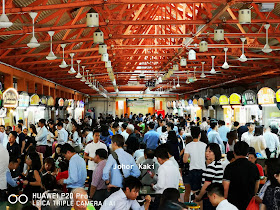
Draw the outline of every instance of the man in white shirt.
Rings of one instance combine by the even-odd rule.
[[[165,124],[165,121],[161,119],[159,119],[158,122],[159,127],[156,129],[158,130],[156,130],[159,135],[163,134],[162,133],[162,126],[166,125]]]
[[[96,152],[97,149],[104,149],[108,152],[107,147],[104,143],[100,142],[100,130],[94,130],[93,133],[93,141],[87,145],[86,144],[84,155],[84,159],[87,160],[88,160],[88,170],[89,182],[87,183],[91,183],[92,179],[92,174],[95,169],[97,165],[94,161],[94,159]]]
[[[47,143],[47,139],[48,131],[45,125],[45,119],[40,119],[38,123],[39,127],[37,135],[35,138],[36,142],[36,151],[43,154],[44,157],[45,155]]]
[[[173,188],[178,189],[179,186],[180,174],[179,170],[169,158],[168,151],[166,147],[167,146],[161,145],[157,147],[155,154],[160,165],[158,169],[158,174],[156,178],[158,183],[154,184],[156,185],[152,184],[151,185],[156,192],[158,194],[162,194],[165,189],[168,188]]]
[[[123,182],[123,187],[119,190],[109,196],[104,202],[100,209],[101,210],[127,210],[131,209],[136,210],[148,210],[151,200],[150,194],[145,197],[145,201],[143,206],[140,206],[136,199],[138,197],[140,189],[142,185],[139,179],[136,178],[132,176],[128,176],[130,177],[125,178]]]
[[[251,139],[252,139],[254,135],[255,125],[255,124],[251,122],[249,123],[248,124],[248,132],[243,133],[241,137],[241,141],[245,141],[246,143],[250,145]]]
[[[9,162],[9,154],[6,148],[4,148],[0,143],[0,202],[5,201],[6,199],[6,192],[7,186],[6,173],[8,168]]]
[[[0,125],[0,142],[4,147],[5,148],[6,148],[8,141],[8,137],[6,133],[5,132],[5,126],[4,125]]]
[[[277,135],[271,132],[271,128],[266,126],[265,131],[263,136],[266,142],[267,148],[269,148],[270,152],[275,154],[275,158],[276,157],[278,146],[279,148],[279,139]]]
[[[65,144],[68,140],[68,132],[64,129],[63,124],[62,122],[58,122],[57,125],[58,132],[58,136],[56,140],[57,140],[58,144]]]
[[[208,130],[210,126],[208,125],[206,117],[203,117],[202,120],[202,122],[200,126],[201,131],[207,131]]]
[[[238,208],[232,204],[228,202],[228,201],[224,196],[224,188],[222,184],[218,183],[213,183],[209,185],[206,190],[209,198],[209,200],[213,206],[216,206],[216,210],[238,210]]]
[[[125,123],[124,122],[121,126],[121,132],[122,130],[121,135],[124,137],[125,141],[126,143],[126,141],[129,136],[130,135],[126,132],[127,124]]]
[[[83,136],[85,137],[85,142],[83,143],[87,144],[92,142],[93,140],[93,132],[91,131],[87,128],[85,128],[83,132]]]
[[[183,158],[183,162],[187,164],[189,157],[190,159],[190,166],[189,171],[190,169],[188,176],[183,176],[183,181],[186,187],[186,193],[185,198],[188,202],[189,195],[191,191],[196,191],[200,189],[201,188],[202,174],[205,169],[206,171],[205,160],[205,154],[206,146],[208,146],[204,143],[199,141],[201,130],[200,132],[200,127],[196,126],[192,126],[191,129],[191,136],[193,137],[193,141],[186,145],[185,149],[185,153]]]

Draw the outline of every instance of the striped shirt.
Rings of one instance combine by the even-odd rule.
[[[216,164],[216,161],[213,161],[213,162],[209,164],[204,172],[203,171],[202,178],[202,187],[205,181],[208,181],[212,183],[222,183],[223,177],[223,168],[220,160]]]

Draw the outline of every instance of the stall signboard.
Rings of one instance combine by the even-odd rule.
[[[33,94],[30,98],[30,105],[36,105],[34,106],[39,105],[40,99],[40,98],[37,94]]]
[[[54,104],[54,100],[53,97],[49,96],[51,97],[48,97],[47,102],[47,106],[54,106],[55,102]]]
[[[221,95],[219,99],[220,106],[221,105],[228,105],[229,104],[229,100],[227,96],[225,95]]]
[[[84,108],[84,102],[82,101],[77,101],[77,108]]]
[[[18,93],[14,88],[10,88],[5,91],[4,90],[3,97],[3,106],[6,107],[12,107],[16,108],[18,105],[18,97],[19,99]]]
[[[219,105],[219,98],[217,96],[213,96],[211,99],[211,105]]]
[[[257,104],[256,95],[256,93],[255,92],[251,90],[249,90],[245,91],[242,95],[242,104],[245,105],[253,105]]]
[[[198,105],[198,100],[196,99],[193,100],[193,105]]]
[[[63,107],[64,106],[64,102],[63,98],[60,98],[58,101],[58,103],[59,107]]]
[[[68,106],[72,109],[74,109],[75,105],[75,101],[73,99],[69,99],[69,105]]]
[[[189,105],[193,105],[193,101],[190,99],[189,98],[188,103]]]
[[[130,107],[154,107],[154,103],[153,100],[127,100],[127,106]]]
[[[204,106],[204,99],[203,98],[199,98],[198,101],[198,105],[200,106]]]
[[[241,96],[239,94],[235,93],[234,93],[230,95],[229,100],[231,105],[240,105],[241,103]]]
[[[280,88],[276,93],[276,102],[280,102]]]
[[[177,108],[182,108],[182,103],[179,99],[179,101],[177,101]]]
[[[42,96],[41,99],[41,105],[47,105],[47,97],[46,96]]]
[[[189,104],[188,105],[188,100],[185,100],[185,106],[186,108]]]
[[[182,108],[185,108],[185,101],[183,100],[181,100]]]
[[[171,108],[171,102],[169,101],[168,100],[166,104],[167,108]]]
[[[18,105],[20,107],[28,107],[29,105],[30,98],[27,92],[22,92],[19,94]]]
[[[175,110],[176,106],[176,101],[172,101],[173,106],[172,106]]]
[[[63,106],[66,107],[70,106],[69,105],[69,100],[67,99],[65,99],[64,104]]]
[[[275,94],[275,93],[271,88],[265,87],[260,89],[257,95],[258,95],[258,103],[262,105],[267,104],[274,104]]]

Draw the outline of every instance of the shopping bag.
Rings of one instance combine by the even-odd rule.
[[[259,210],[259,204],[255,201],[255,197],[253,197],[250,202],[246,209],[247,210]]]

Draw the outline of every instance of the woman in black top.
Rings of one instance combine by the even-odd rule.
[[[166,142],[169,148],[170,154],[170,155],[174,156],[175,160],[179,163],[180,159],[180,150],[181,152],[180,148],[177,136],[176,137],[176,132],[173,130],[172,130],[168,132],[167,142]]]
[[[24,187],[23,194],[25,194],[30,202],[32,199],[32,194],[35,193],[40,193],[41,191],[41,179],[40,175],[41,163],[40,158],[37,152],[31,152],[33,153],[28,153],[28,155],[26,159],[26,163],[28,166],[27,174],[24,181],[23,182]]]

